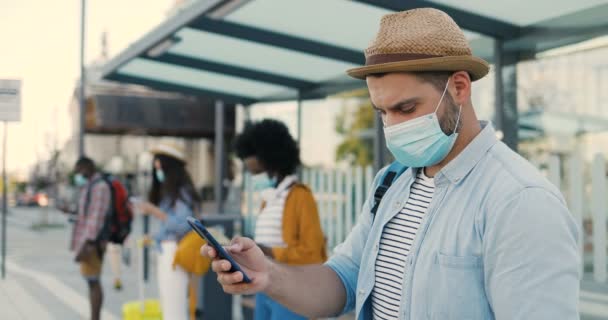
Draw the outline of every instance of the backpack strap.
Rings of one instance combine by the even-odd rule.
[[[381,183],[377,187],[374,194],[374,205],[371,210],[372,217],[372,221],[374,220],[375,216],[380,204],[383,197],[395,180],[404,172],[409,168],[395,160],[386,170],[381,179]]]

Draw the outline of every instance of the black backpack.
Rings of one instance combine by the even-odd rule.
[[[387,169],[381,179],[381,183],[377,187],[374,194],[374,205],[371,210],[372,218],[372,222],[374,219],[377,211],[381,201],[383,197],[393,183],[400,175],[408,169],[407,167],[397,161],[393,161]]]

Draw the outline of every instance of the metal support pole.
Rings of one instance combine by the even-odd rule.
[[[85,153],[85,146],[84,139],[85,129],[86,105],[85,88],[86,84],[85,55],[85,30],[86,8],[86,0],[81,0],[81,20],[80,65],[80,85],[79,104],[80,108],[79,121],[80,124],[79,128],[78,145],[78,152],[79,156],[83,156]]]
[[[302,103],[303,103],[300,92],[298,92],[297,105],[297,140],[301,148],[302,142]]]
[[[302,143],[302,101],[301,94],[298,90],[297,103],[297,142],[301,153]],[[300,166],[297,171],[297,173],[299,181],[302,181],[303,178],[302,173],[302,166]]]
[[[517,97],[517,69],[516,64],[510,64],[503,67],[503,106],[504,114],[503,112],[504,141],[509,147],[515,151],[518,151],[518,143],[519,139],[518,134],[519,125],[518,120]]]
[[[504,119],[503,100],[503,52],[503,41],[499,39],[494,39],[494,56],[495,88],[495,121],[496,129],[502,131],[504,135],[504,127],[503,123]]]
[[[143,274],[144,282],[147,283],[149,279],[149,248],[148,244],[144,244],[143,251]],[[149,215],[145,215],[144,217],[143,215],[143,231],[144,235],[149,236],[149,230],[150,220]]]
[[[149,272],[150,268],[149,257],[149,246],[144,244],[143,251],[143,271],[144,283],[147,283],[149,279]],[[150,219],[149,215],[143,215],[143,235],[149,236],[150,223]],[[148,174],[144,174],[146,179],[144,185],[144,190],[148,190],[151,184],[150,176]],[[148,137],[144,137],[144,150],[150,150],[149,145],[149,141]],[[149,167],[144,169],[152,175],[152,171],[148,171]]]
[[[495,122],[498,130],[502,132],[503,138],[503,142],[516,152],[518,141],[518,127],[517,92],[517,81],[516,64],[511,61],[505,61],[505,54],[502,39],[495,39],[494,51],[495,77]]]
[[[5,120],[4,124],[3,147],[2,178],[3,183],[2,188],[2,249],[1,247],[2,254],[2,258],[1,271],[2,279],[5,279],[6,275],[6,268],[5,264],[6,256],[6,251],[7,227],[6,229],[7,221],[7,200],[8,202],[7,192],[8,186],[6,170],[6,155],[7,133],[7,128],[8,124]]]
[[[217,206],[217,213],[222,213],[224,208],[223,198],[223,187],[225,163],[224,140],[224,102],[218,99],[215,104],[215,170],[215,176],[214,193]]]

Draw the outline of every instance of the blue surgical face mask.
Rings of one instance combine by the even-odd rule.
[[[408,167],[419,168],[435,165],[445,158],[452,148],[458,135],[455,128],[458,128],[461,110],[460,106],[458,118],[454,131],[451,135],[447,135],[442,131],[437,114],[438,107],[439,108],[446,93],[449,82],[449,78],[448,81],[438,104],[434,112],[411,120],[384,128],[384,130],[387,146],[397,161]]]
[[[74,175],[73,180],[74,184],[79,187],[83,187],[87,185],[88,181],[88,179],[81,174],[79,173],[78,173]]]
[[[155,171],[155,175],[158,181],[162,183],[165,181],[165,175],[163,170],[161,169],[156,169]]]
[[[252,175],[251,180],[254,192],[255,191],[261,191],[266,189],[273,188],[275,187],[277,182],[275,178],[270,178],[270,177],[267,172],[263,172],[263,173]]]

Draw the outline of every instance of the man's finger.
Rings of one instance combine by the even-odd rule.
[[[201,247],[201,255],[214,259],[217,255],[215,249],[210,246],[206,244]]]
[[[232,240],[231,244],[228,248],[229,251],[233,252],[237,252],[246,251],[256,246],[256,244],[252,239],[243,237],[239,237],[237,236]]]
[[[218,282],[223,285],[230,285],[242,282],[243,278],[243,274],[240,272],[229,273],[223,272],[225,273],[218,273]]]
[[[230,270],[231,269],[231,265],[229,261],[225,260],[214,260],[212,263],[212,270],[215,272],[225,272]]]
[[[219,273],[228,271],[231,269],[231,265],[229,261],[225,260],[214,260],[212,263],[212,270],[215,272]]]
[[[251,289],[251,285],[246,283],[239,283],[237,284],[227,285],[223,285],[222,287],[225,293],[232,294],[241,294],[248,293]]]

